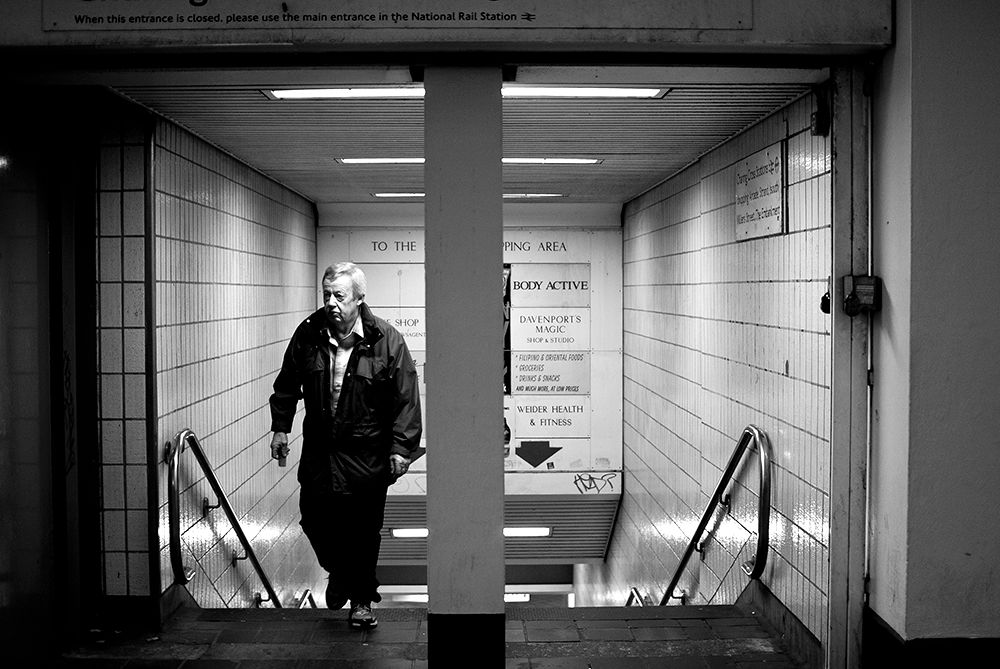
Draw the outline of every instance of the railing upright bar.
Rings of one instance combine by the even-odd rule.
[[[748,572],[752,578],[757,578],[761,574],[766,563],[769,535],[770,483],[770,446],[766,436],[760,428],[750,425],[744,431],[734,450],[717,487],[713,494],[694,534],[688,544],[677,568],[669,584],[660,601],[660,605],[666,605],[672,597],[686,567],[735,472],[747,448],[753,443],[758,443],[758,449],[761,453],[760,509],[764,510],[766,503],[766,512],[758,517],[758,543],[752,572]]]
[[[761,576],[766,565],[767,555],[769,547],[769,524],[771,504],[771,464],[772,456],[770,443],[767,434],[755,427],[749,426],[754,432],[758,449],[760,468],[760,486],[758,504],[758,535],[755,555],[752,565],[743,565],[743,571],[752,579],[756,579]]]
[[[170,558],[175,584],[184,585],[191,581],[194,575],[194,570],[184,566],[181,551],[178,472],[179,466],[179,453],[182,443],[178,438],[168,443],[166,455],[168,466],[168,509],[169,531],[169,548]]]
[[[190,580],[190,571],[182,566],[180,550],[179,511],[179,494],[177,482],[177,472],[179,455],[186,444],[191,448],[219,503],[223,509],[247,556],[254,568],[268,595],[268,599],[275,608],[281,608],[281,604],[250,543],[195,434],[189,428],[179,432],[172,447],[168,449],[168,455],[171,459],[168,502],[170,506],[170,548],[172,565],[175,576],[175,582],[183,584]]]

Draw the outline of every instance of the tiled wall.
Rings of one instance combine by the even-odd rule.
[[[147,336],[149,321],[146,305],[146,168],[147,164],[145,118],[120,106],[109,106],[102,131],[98,175],[97,311],[98,315],[97,359],[99,370],[97,385],[99,418],[102,546],[104,594],[111,596],[150,596],[156,579],[150,554],[149,449],[147,410]]]
[[[315,277],[315,220],[310,202],[175,126],[161,121],[155,129],[155,259],[157,429],[161,446],[186,427],[195,431],[265,570],[286,606],[322,576],[299,526],[296,474],[298,434],[292,435],[292,452],[285,469],[270,459],[270,417],[267,400],[288,339],[297,324],[318,304]],[[249,607],[255,592],[264,592],[248,560],[231,563],[234,552],[243,552],[220,507],[202,519],[202,497],[216,500],[190,452],[184,452],[180,466],[181,528],[185,563],[197,571],[188,588],[203,607]],[[167,467],[159,464],[160,566],[165,588],[172,580],[168,550]]]
[[[828,286],[831,254],[831,162],[829,137],[813,136],[810,131],[811,96],[774,115],[704,157],[698,163],[627,205],[624,233],[624,436],[625,496],[606,565],[577,568],[580,604],[623,604],[632,585],[659,600],[745,426],[752,423],[768,432],[774,452],[770,554],[762,582],[822,641],[826,634],[828,575],[830,426],[830,319],[819,307]],[[735,490],[733,513],[721,523],[702,561],[696,553],[681,583],[696,603],[733,603],[747,582],[738,565],[752,556],[755,543],[757,490],[756,456],[751,456]],[[787,231],[780,235],[739,241],[734,234],[735,163],[781,140],[787,140]]]
[[[33,162],[46,160],[37,144],[38,135],[24,130],[31,125],[22,123],[2,127],[18,127],[23,144],[7,132],[0,139],[0,510],[0,614],[6,638],[22,640],[50,623],[52,616],[50,603],[57,591],[51,563],[38,557],[54,552],[51,527],[54,508],[51,486],[53,446],[50,388],[50,364],[49,243],[50,233],[44,213],[48,201],[43,192],[41,171]],[[8,647],[4,657],[12,657]]]

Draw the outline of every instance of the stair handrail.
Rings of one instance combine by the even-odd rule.
[[[758,579],[764,571],[769,545],[769,525],[771,502],[770,498],[771,478],[771,447],[768,436],[764,430],[750,424],[744,430],[735,448],[727,466],[694,534],[689,542],[678,566],[660,602],[661,606],[666,605],[671,598],[675,598],[673,594],[693,553],[728,486],[743,456],[751,445],[756,445],[759,456],[760,468],[760,483],[758,505],[758,521],[757,544],[754,558],[742,565],[743,572],[752,580]]]
[[[251,545],[195,433],[189,427],[178,432],[173,441],[167,443],[166,458],[168,465],[168,504],[170,557],[175,583],[181,585],[188,583],[193,578],[194,570],[183,565],[181,550],[178,475],[179,467],[179,455],[186,446],[192,450],[198,463],[217,498],[218,505],[222,507],[249,560],[268,594],[268,598],[261,598],[259,592],[255,596],[255,605],[259,606],[262,602],[270,601],[275,608],[282,608],[280,602]]]

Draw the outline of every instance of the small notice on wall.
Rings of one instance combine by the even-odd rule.
[[[590,390],[590,351],[549,351],[545,352],[512,352],[513,374],[512,394],[588,394]]]
[[[779,142],[738,162],[734,168],[735,184],[735,205],[734,209],[735,229],[735,238],[739,240],[778,234],[784,231],[785,212],[784,177],[785,172],[784,143]]]

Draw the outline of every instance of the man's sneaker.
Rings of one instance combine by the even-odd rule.
[[[338,610],[344,607],[348,600],[347,596],[337,593],[332,581],[329,581],[326,590],[326,602],[328,610]]]
[[[373,628],[378,624],[370,603],[367,602],[353,603],[349,615],[349,620],[351,627],[368,629]]]

